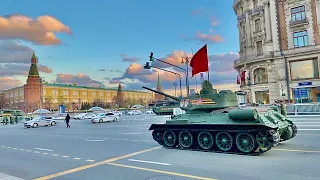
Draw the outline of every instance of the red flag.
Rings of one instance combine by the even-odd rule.
[[[237,74],[237,79],[236,83],[239,84],[240,84],[240,79],[238,75]]]
[[[192,77],[197,74],[201,72],[205,72],[209,71],[208,63],[207,46],[208,45],[205,45],[195,53],[191,60],[190,65],[192,68]]]

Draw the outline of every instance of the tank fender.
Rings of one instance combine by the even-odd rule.
[[[232,109],[234,110],[229,110],[228,113],[229,118],[236,121],[254,121],[258,119],[258,113],[256,109]]]

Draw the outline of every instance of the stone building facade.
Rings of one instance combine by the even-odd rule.
[[[320,4],[320,0],[235,0],[233,8],[237,16],[239,33],[240,51],[239,50],[240,58],[234,62],[234,68],[238,71],[241,78],[241,89],[247,92],[248,96],[247,101],[250,103],[261,103],[265,104],[274,103],[275,100],[289,100],[296,103],[307,102],[320,102],[320,78],[319,74],[320,40],[319,32]]]

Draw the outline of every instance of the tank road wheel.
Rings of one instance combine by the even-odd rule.
[[[223,151],[228,151],[232,148],[233,144],[233,138],[230,133],[225,132],[221,132],[216,134],[216,139],[215,137],[216,144],[219,149]]]
[[[276,138],[276,135],[280,136],[276,133],[273,133],[269,131],[261,131],[257,133],[256,138],[258,145],[263,148],[269,148],[273,147],[273,145],[278,143],[279,141],[280,140]]]
[[[245,153],[249,153],[254,152],[257,148],[257,142],[256,144],[255,139],[251,134],[247,133],[238,133],[236,137],[236,143],[237,147],[241,152]]]
[[[180,145],[184,148],[190,148],[193,144],[193,138],[192,134],[188,131],[181,131],[179,134],[179,141]]]
[[[205,150],[208,150],[212,148],[214,144],[214,139],[213,135],[209,132],[203,131],[198,134],[197,140],[200,147]]]
[[[169,130],[165,131],[165,132],[163,136],[164,145],[166,145],[168,147],[175,147],[178,141],[177,142],[177,138],[174,132],[170,130]]]
[[[153,139],[156,141],[161,141],[163,136],[163,132],[159,130],[154,130],[152,133]]]

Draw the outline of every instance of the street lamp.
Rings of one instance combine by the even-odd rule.
[[[149,57],[150,58],[149,61],[151,61],[151,62],[155,60],[159,61],[166,64],[170,65],[179,69],[183,70],[184,74],[185,72],[186,77],[186,81],[187,95],[188,97],[189,93],[188,78],[188,65],[186,62],[187,66],[187,69],[182,68],[178,66],[172,64],[159,59],[153,57],[153,54],[152,51]],[[172,72],[171,70],[170,72]],[[182,94],[181,95],[182,97]]]
[[[179,79],[180,81],[180,95],[182,98],[182,92],[181,79],[181,75],[178,73],[171,71],[161,68],[153,66],[150,66],[150,63],[148,62],[146,62],[146,66],[145,64],[144,69],[151,69],[151,67],[158,69],[171,73],[175,74]]]
[[[187,97],[189,94],[189,86],[188,71],[189,61],[190,63],[189,59],[192,57],[182,57],[182,61],[181,62],[182,64],[186,64],[186,79],[187,93]]]
[[[173,85],[175,89],[175,97],[176,95],[176,89],[177,83],[175,82],[174,81]]]
[[[42,109],[43,95],[43,82],[45,82],[45,78],[41,77],[39,77],[40,86],[40,117],[41,115],[42,110],[41,109]]]

